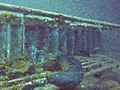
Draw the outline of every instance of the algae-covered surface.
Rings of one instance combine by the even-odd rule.
[[[48,81],[48,77],[55,73],[68,71],[66,70],[69,69],[69,64],[64,61],[61,63],[57,62],[57,60],[43,60],[42,62],[38,61],[34,61],[34,62],[29,60],[25,57],[19,57],[15,62],[7,61],[4,63],[0,63],[0,90],[57,90],[61,87],[56,86],[58,85],[53,84]],[[90,57],[85,57],[77,56],[74,58],[78,59],[82,66],[85,72],[84,74],[84,78],[83,78],[81,83],[72,89],[73,90],[120,90],[120,68],[119,64],[120,65],[118,61],[104,56],[102,55],[93,55]]]

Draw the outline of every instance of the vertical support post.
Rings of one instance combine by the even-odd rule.
[[[87,50],[87,31],[86,30],[84,31],[83,29],[83,37],[84,45],[84,49],[82,50]],[[85,29],[87,29],[86,27]]]
[[[90,29],[88,29],[87,34],[87,49],[88,51],[92,51],[92,44],[93,46],[92,39],[92,30]]]
[[[6,24],[7,36],[6,35],[7,47],[6,45],[7,51],[7,59],[10,60],[10,48],[11,50],[10,41],[11,36],[10,38],[11,34],[11,28],[10,24]]]
[[[58,52],[58,47],[59,33],[59,28],[49,28],[49,53],[54,53]]]
[[[74,55],[74,47],[75,49],[74,40],[75,42],[74,30],[68,30],[67,33],[67,54],[70,55]]]
[[[29,59],[32,58],[32,52],[35,50],[32,50],[36,48],[35,47],[33,43],[33,36],[35,36],[34,33],[36,31],[36,29],[31,26],[25,26],[25,53],[28,55]],[[23,33],[24,35],[23,30],[23,26],[22,29],[22,36],[23,34],[22,41],[22,51],[23,53],[24,46],[23,42],[24,44],[23,38],[24,40],[24,37]],[[34,37],[34,42],[36,40]],[[34,31],[34,32],[33,32],[33,31]]]
[[[85,31],[83,30],[81,30],[81,50],[86,50],[86,44],[85,46],[86,42]],[[83,29],[84,29],[84,28],[83,27]]]
[[[67,35],[66,34],[67,28],[61,28],[59,31],[59,51],[64,54],[67,54]]]
[[[74,51],[75,55],[78,55],[79,53],[79,49],[80,51],[82,47],[81,46],[81,30],[74,30],[75,39],[74,44],[75,44]]]
[[[0,25],[0,54],[1,52],[0,57],[0,62],[2,62],[3,63],[7,57],[7,48],[6,50],[7,44],[7,39],[6,41],[7,37],[7,34],[6,25]]]
[[[45,55],[46,57],[49,51],[49,30],[50,29],[46,28],[45,28],[44,32],[45,30],[44,41],[44,47]]]
[[[102,43],[101,38],[101,33],[98,29],[98,31],[96,31],[97,41],[96,39],[97,43],[96,41],[97,47],[101,48]]]
[[[22,54],[25,54],[25,31],[24,18],[24,14],[22,18],[21,16],[21,28],[20,28],[22,32]]]
[[[96,32],[98,31],[94,30],[92,32],[92,38],[93,44],[92,49],[93,49],[97,47],[97,33]]]
[[[20,57],[23,53],[23,28],[21,27],[24,27],[20,24],[21,25],[11,25],[11,37],[10,35],[11,39],[10,37],[11,43],[10,42],[11,48],[11,55],[10,56],[11,60],[15,60],[17,58],[15,57]]]

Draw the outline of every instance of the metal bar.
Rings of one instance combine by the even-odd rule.
[[[10,42],[11,44],[10,40],[11,36],[10,38],[11,34],[11,28],[10,24],[6,24],[7,36],[6,37],[7,41],[6,39],[7,43],[7,48],[6,46],[7,50],[7,59],[10,60],[10,48],[11,50]]]
[[[33,15],[44,16],[54,18],[61,18],[65,20],[69,20],[73,22],[73,21],[76,22],[80,22],[84,23],[95,24],[95,25],[97,24],[107,27],[105,26],[116,27],[120,28],[120,25],[106,22],[93,20],[89,19],[87,19],[79,17],[74,17],[69,15],[65,15],[63,14],[50,12],[46,11],[41,11],[43,10],[29,8],[17,6],[6,4],[0,3],[0,10],[10,11],[15,12],[24,13],[25,15],[29,14]]]
[[[74,43],[75,41],[74,30],[68,30],[67,33],[67,54],[70,55],[74,55],[74,50],[75,46]]]
[[[67,32],[66,28],[61,28],[59,31],[59,51],[63,53],[63,54],[67,54],[67,41],[66,30]]]

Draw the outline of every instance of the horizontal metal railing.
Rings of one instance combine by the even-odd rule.
[[[25,15],[29,15],[27,14],[41,16],[55,18],[66,20],[68,20],[72,22],[89,23],[87,24],[99,25],[107,27],[110,27],[108,26],[113,27],[120,28],[120,25],[106,22],[93,20],[89,19],[82,18],[80,17],[76,17],[68,15],[65,15],[63,14],[50,12],[37,9],[28,8],[24,7],[11,5],[7,4],[0,3],[0,10],[9,11],[15,12],[22,13]]]

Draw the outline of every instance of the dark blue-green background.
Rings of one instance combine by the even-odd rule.
[[[78,16],[86,18],[98,20],[111,22],[115,23],[119,23],[120,25],[120,0],[0,0],[0,2],[1,2],[17,5],[28,7],[41,9],[44,10],[56,12],[70,15]]]

